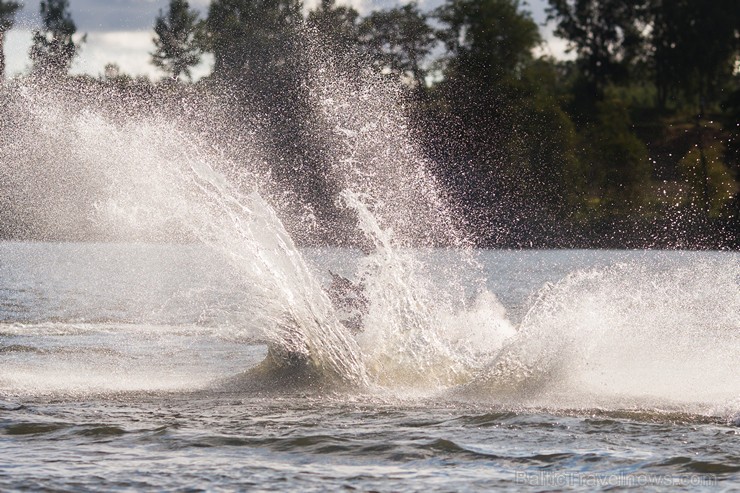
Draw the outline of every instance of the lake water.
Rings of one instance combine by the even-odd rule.
[[[373,330],[385,316],[371,307],[355,339],[370,383],[362,386],[304,384],[289,377],[248,373],[265,358],[274,319],[265,316],[279,303],[222,256],[202,246],[133,244],[56,244],[0,242],[0,490],[298,490],[423,491],[537,490],[634,488],[730,491],[740,486],[740,255],[731,252],[479,251],[475,256],[487,290],[481,292],[475,278],[465,281],[456,310],[442,313],[423,307],[443,332],[393,338]],[[326,289],[333,271],[354,280],[360,252],[335,249],[303,249],[311,273]],[[411,301],[435,304],[415,292],[444,292],[454,251],[415,252],[424,285],[409,284]],[[413,311],[412,303],[399,307],[399,312]]]

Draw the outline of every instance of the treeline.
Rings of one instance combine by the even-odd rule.
[[[549,0],[548,16],[576,56],[571,62],[533,54],[543,43],[538,25],[518,0],[449,0],[427,13],[413,3],[360,16],[354,9],[324,0],[305,16],[301,0],[213,0],[204,19],[184,0],[172,0],[156,19],[152,63],[168,75],[163,84],[186,81],[205,52],[214,55],[213,73],[195,84],[211,92],[228,86],[238,102],[261,114],[271,135],[271,154],[282,156],[274,170],[277,178],[311,200],[326,222],[335,217],[333,191],[322,170],[330,157],[301,123],[312,117],[301,76],[310,62],[298,30],[316,30],[334,55],[361,70],[369,67],[407,87],[405,108],[438,178],[483,246],[740,248],[740,127],[740,11],[733,0]],[[43,27],[35,35],[31,56],[36,72],[65,74],[84,38],[78,37],[65,0],[41,1]],[[129,78],[110,65],[100,83],[143,88],[149,82]],[[11,26],[15,2],[0,1],[0,37]]]

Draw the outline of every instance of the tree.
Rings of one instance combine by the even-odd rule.
[[[181,74],[191,78],[190,68],[197,65],[200,61],[203,50],[197,36],[199,15],[197,11],[190,9],[187,0],[170,0],[168,12],[166,14],[161,10],[155,22],[154,30],[156,35],[153,40],[156,49],[152,54],[152,64],[161,69],[173,79],[177,80]]]
[[[206,37],[215,59],[213,75],[216,80],[226,82],[231,88],[230,92],[237,94],[252,116],[256,116],[271,134],[270,139],[281,150],[275,151],[287,155],[286,149],[296,147],[295,139],[307,111],[301,80],[302,73],[300,66],[304,56],[297,39],[297,29],[303,25],[302,6],[299,0],[214,0],[210,5],[206,26]]]
[[[724,207],[729,204],[740,187],[732,172],[724,162],[725,146],[723,142],[706,139],[710,142],[702,142],[692,147],[679,163],[679,171],[686,186],[686,198],[689,206],[700,210],[708,217],[719,217]]]
[[[15,14],[21,7],[20,2],[0,0],[0,82],[4,79],[5,69],[4,44],[5,33],[12,28],[15,18]]]
[[[603,99],[606,83],[626,77],[629,64],[640,50],[643,39],[642,31],[645,26],[646,0],[549,0],[550,7],[548,9],[549,19],[557,22],[555,34],[569,41],[577,53],[577,62],[585,81],[584,88],[594,102]]]
[[[435,15],[444,26],[438,33],[439,38],[443,41],[451,57],[448,66],[448,77],[457,74],[478,82],[491,83],[516,73],[525,64],[532,59],[532,50],[541,41],[537,25],[529,14],[520,10],[519,0],[449,0],[437,9]]]
[[[417,88],[425,88],[425,71],[423,67],[424,60],[428,58],[437,42],[433,30],[427,22],[427,15],[421,12],[415,3],[411,3],[389,10],[373,12],[360,23],[360,41],[366,52],[374,59],[374,63],[382,69],[394,73],[409,76]]]
[[[682,92],[689,100],[702,105],[718,98],[723,81],[729,79],[735,69],[734,65],[740,44],[740,13],[734,0],[716,0],[709,2],[698,0],[650,0],[650,10],[652,57],[659,106],[664,107],[669,96]]]
[[[583,164],[576,152],[577,136],[573,123],[560,107],[556,91],[558,67],[549,60],[535,60],[532,51],[540,41],[538,26],[516,0],[449,0],[434,13],[442,25],[438,35],[444,43],[448,53],[442,81],[433,88],[432,95],[437,109],[431,120],[442,123],[432,130],[432,138],[442,134],[441,144],[434,148],[435,160],[446,163],[442,178],[466,212],[474,228],[491,235],[483,240],[488,244],[519,244],[532,236],[534,230],[547,231],[554,220],[561,221],[583,203],[585,183]],[[551,227],[548,234],[557,235]]]
[[[303,6],[299,0],[214,0],[210,5],[206,26],[210,49],[215,56],[214,73],[217,77],[234,80],[249,80],[250,85],[271,84],[270,77],[274,76],[288,68],[295,50],[294,36],[295,30],[303,21],[301,10]]]
[[[310,203],[321,223],[324,218],[336,211],[332,192],[327,189],[328,176],[324,170],[330,160],[324,142],[316,136],[316,113],[313,109],[309,87],[306,83],[307,65],[315,61],[310,39],[303,36],[305,27],[300,0],[214,0],[210,6],[206,25],[209,48],[215,58],[213,78],[215,82],[225,82],[223,93],[235,96],[242,109],[234,118],[246,118],[241,124],[252,126],[262,139],[262,150],[270,159],[271,180],[281,192],[290,191],[306,203]],[[323,137],[326,132],[317,132]]]
[[[30,55],[35,71],[50,76],[60,76],[66,74],[85,40],[86,35],[77,43],[73,38],[77,29],[69,11],[69,0],[42,0],[40,4],[40,10],[43,28],[34,32],[33,43],[30,51]]]
[[[324,37],[325,41],[329,43],[332,49],[338,49],[342,51],[348,51],[357,45],[358,37],[358,27],[357,22],[360,14],[352,7],[341,6],[337,6],[335,0],[322,0],[317,8],[308,13],[307,24],[313,28]]]

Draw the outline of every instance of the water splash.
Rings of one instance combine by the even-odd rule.
[[[366,69],[357,68],[356,60],[338,55],[326,56],[332,51],[309,36],[306,41],[308,49],[315,53],[308,68],[306,80],[314,112],[319,122],[317,130],[325,135],[326,143],[333,157],[330,164],[330,171],[342,189],[355,194],[352,201],[344,200],[344,204],[354,209],[359,202],[372,209],[372,214],[380,229],[391,235],[396,243],[405,246],[440,246],[467,249],[472,247],[470,232],[464,230],[461,215],[446,197],[443,189],[432,172],[433,167],[415,138],[405,102],[410,96],[406,89],[381,75]],[[363,233],[371,235],[375,232],[367,229]]]
[[[637,262],[575,273],[542,289],[516,329],[495,296],[484,288],[485,277],[457,212],[447,201],[403,113],[404,90],[377,76],[342,66],[342,59],[319,55],[323,47],[309,43],[307,49],[316,51],[304,80],[313,116],[306,124],[318,144],[333,158],[326,172],[341,191],[336,204],[352,214],[351,230],[337,235],[350,237],[366,250],[353,275],[368,301],[360,332],[354,335],[344,325],[314,272],[309,269],[286,224],[310,224],[310,210],[270,179],[270,155],[265,150],[258,130],[231,129],[242,136],[235,154],[228,139],[213,139],[208,114],[215,112],[209,100],[185,115],[146,108],[121,110],[106,94],[70,94],[75,88],[54,88],[25,81],[10,90],[9,110],[3,118],[2,178],[12,193],[0,209],[7,223],[23,224],[41,238],[121,238],[131,241],[201,242],[220,254],[251,289],[242,301],[247,318],[260,321],[261,338],[271,346],[267,362],[248,376],[267,379],[280,371],[289,378],[342,383],[358,388],[415,389],[428,394],[451,389],[448,396],[481,402],[554,408],[691,406],[692,412],[715,413],[720,408],[736,412],[740,385],[732,369],[739,359],[740,296],[737,256],[648,264]],[[440,244],[454,252],[440,258]]]
[[[70,97],[69,91],[31,83],[19,86],[18,93],[23,102],[15,115],[23,122],[17,142],[36,142],[26,157],[18,146],[6,153],[24,180],[32,174],[42,185],[21,195],[46,198],[30,222],[42,231],[73,235],[87,229],[119,238],[165,241],[200,241],[220,252],[255,285],[256,298],[248,301],[264,324],[264,338],[272,345],[271,357],[282,366],[309,363],[315,373],[358,385],[368,384],[365,364],[374,366],[370,381],[388,383],[377,351],[364,355],[340,322],[323,289],[307,269],[282,221],[302,222],[284,214],[287,209],[270,178],[263,142],[270,136],[253,136],[240,144],[241,163],[232,162],[196,128],[209,122],[187,118],[172,118],[172,113],[128,110],[123,118],[115,114],[116,105],[105,98]],[[362,236],[376,250],[359,270],[371,300],[361,339],[399,346],[404,354],[392,373],[404,372],[425,383],[446,384],[459,381],[470,368],[465,356],[451,350],[443,340],[442,327],[429,325],[436,315],[464,312],[467,301],[453,264],[447,269],[449,289],[440,291],[426,285],[420,264],[412,253],[401,251],[412,246],[441,244],[469,250],[471,245],[456,224],[456,216],[445,200],[418,146],[412,138],[401,107],[402,93],[400,87],[370,72],[339,70],[341,61],[327,55],[307,31],[304,38],[311,63],[305,80],[314,115],[305,122],[316,143],[334,156],[328,172],[342,190],[338,203],[354,213],[360,226],[348,236]],[[467,267],[475,267],[470,255],[461,257]]]
[[[80,111],[70,112],[59,102],[36,93],[33,88],[24,88],[26,115],[31,120],[23,130],[29,133],[22,142],[37,141],[37,153],[30,158],[53,164],[51,170],[39,170],[38,164],[26,162],[34,172],[53,172],[53,180],[73,181],[76,190],[74,206],[86,211],[86,219],[96,225],[146,238],[157,232],[171,232],[166,237],[177,240],[196,239],[222,253],[256,288],[259,298],[246,300],[265,322],[264,337],[272,345],[271,360],[279,366],[294,364],[298,359],[319,377],[361,385],[365,383],[365,372],[355,344],[337,318],[325,293],[309,271],[274,210],[261,196],[259,177],[253,176],[249,185],[253,190],[244,193],[236,189],[215,167],[228,170],[233,164],[214,154],[194,135],[161,118],[128,118],[121,122],[88,105]],[[43,211],[58,217],[60,211]],[[78,213],[69,215],[76,220],[81,219]],[[20,157],[11,150],[16,162]],[[53,193],[61,191],[49,186]]]
[[[740,381],[734,368],[740,357],[740,265],[732,254],[709,259],[705,256],[687,254],[682,258],[672,256],[650,262],[636,261],[574,273],[540,291],[513,338],[465,391],[501,402],[560,408],[583,408],[676,407],[698,413],[715,413],[720,408],[732,410],[740,389]]]
[[[328,171],[341,189],[338,202],[356,217],[356,227],[367,254],[358,266],[357,277],[364,288],[369,304],[358,339],[372,380],[384,386],[395,386],[437,388],[459,383],[470,377],[475,365],[475,356],[449,341],[457,332],[451,320],[470,310],[476,297],[496,298],[483,289],[483,277],[473,255],[471,236],[463,227],[462,216],[448,199],[432,171],[433,167],[415,138],[407,115],[405,102],[411,96],[402,86],[360,66],[351,56],[333,53],[308,31],[304,39],[312,56],[307,69],[306,83],[319,130],[325,134],[326,144],[333,158]],[[445,278],[444,286],[433,283],[418,248],[453,248],[456,252],[445,264],[436,266]],[[500,326],[508,326],[503,317],[497,316],[487,325],[492,340],[497,340]]]
[[[436,276],[444,279],[445,285],[433,281],[423,260],[423,252],[418,249],[409,249],[397,244],[396,236],[382,228],[367,204],[371,199],[346,191],[342,198],[358,213],[360,229],[373,241],[372,253],[361,260],[358,270],[369,302],[369,311],[364,318],[364,330],[358,337],[368,367],[375,380],[385,386],[398,386],[433,389],[463,383],[470,379],[480,364],[481,354],[491,354],[513,330],[504,315],[504,310],[492,294],[485,290],[471,307],[465,299],[460,281],[464,277],[462,272],[453,273],[452,267],[468,266],[465,252],[457,252],[441,265],[441,272]],[[471,314],[485,310],[490,317],[477,325],[479,331],[484,332],[486,343],[473,351],[460,340],[472,341],[470,326],[464,327],[463,321],[471,319]]]

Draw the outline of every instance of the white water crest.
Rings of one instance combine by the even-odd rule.
[[[513,328],[504,315],[504,310],[493,295],[486,291],[477,294],[478,299],[471,307],[458,283],[462,276],[452,270],[450,266],[465,260],[464,253],[450,256],[440,269],[436,283],[425,271],[422,251],[397,246],[394,236],[380,227],[374,215],[357,194],[345,192],[342,197],[358,213],[360,229],[374,242],[372,252],[361,260],[358,270],[369,302],[368,312],[364,318],[364,330],[358,337],[369,369],[376,381],[385,386],[400,386],[416,388],[439,388],[466,382],[473,376],[481,363],[481,357],[489,356],[499,348],[505,339],[513,334]],[[466,324],[482,310],[486,315],[476,319],[477,325]],[[478,342],[473,340],[477,330]],[[467,343],[476,344],[475,349]]]
[[[621,263],[608,267],[574,272],[556,283],[547,285],[541,289],[512,338],[463,393],[478,399],[485,398],[519,404],[565,408],[624,408],[650,406],[681,409],[698,413],[730,413],[737,409],[740,381],[736,368],[740,355],[740,265],[736,254],[719,255],[714,258],[688,253],[684,255]]]

